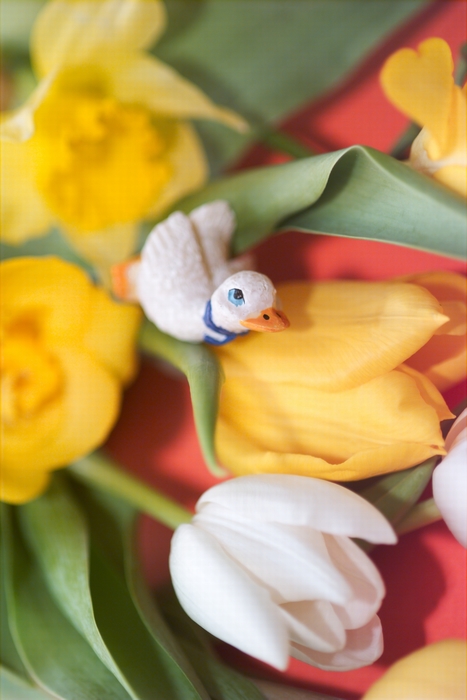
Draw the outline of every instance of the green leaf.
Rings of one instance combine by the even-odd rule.
[[[2,514],[2,553],[6,574],[5,584],[8,610],[8,619],[14,641],[23,662],[36,684],[57,698],[79,700],[129,700],[129,696],[123,688],[97,657],[87,643],[56,606],[48,591],[40,571],[25,546],[12,518],[13,511],[3,507]]]
[[[176,367],[186,375],[190,386],[191,396],[196,428],[204,458],[212,473],[218,476],[226,476],[226,471],[217,464],[214,443],[214,435],[218,409],[220,388],[224,380],[223,371],[216,357],[205,345],[188,343],[176,339],[159,331],[153,324],[146,322],[143,326],[140,336],[140,346],[143,350],[166,360]]]
[[[172,700],[208,700],[208,695],[174,638],[151,598],[141,573],[136,551],[135,526],[135,512],[131,506],[107,493],[92,491],[77,484],[76,489],[89,520],[94,544],[94,557],[97,563],[94,567],[94,575],[99,569],[100,575],[92,577],[94,600],[99,599],[100,624],[110,628],[110,633],[114,638],[114,647],[125,646],[128,642],[126,631],[128,624],[121,626],[124,635],[118,639],[119,632],[112,623],[112,609],[124,610],[127,617],[132,617],[132,626],[139,626],[140,637],[150,641],[143,653],[151,649],[153,660],[158,662],[158,675],[171,685],[166,696],[159,690],[158,698],[167,697]],[[112,586],[112,594],[109,599],[109,581]],[[104,550],[106,555],[111,551],[111,559],[103,555]],[[118,566],[109,566],[110,561]],[[129,605],[130,595],[133,604]]]
[[[51,593],[65,615],[91,646],[95,653],[120,682],[130,697],[136,700],[153,700],[155,695],[162,700],[174,700],[177,696],[177,689],[155,650],[151,640],[132,603],[122,578],[103,552],[91,545],[91,556],[88,547],[88,528],[86,520],[65,485],[64,476],[55,475],[51,487],[43,496],[19,508],[24,532],[40,564]]]
[[[0,698],[7,700],[51,700],[52,696],[32,685],[19,676],[4,667],[0,667]],[[3,618],[2,623],[3,626]]]
[[[430,479],[438,458],[432,457],[419,465],[402,471],[395,472],[379,478],[372,484],[359,491],[360,495],[375,506],[394,525],[400,522],[418,500],[423,492]]]
[[[441,185],[392,158],[373,149],[360,146],[354,146],[347,149],[271,167],[255,169],[225,178],[209,185],[199,193],[187,198],[177,205],[177,209],[187,212],[204,203],[217,199],[228,200],[237,215],[237,229],[234,235],[233,252],[239,253],[262,240],[274,231],[297,229],[309,232],[388,242],[435,252],[454,257],[466,258],[466,215],[465,201]]]
[[[265,124],[275,122],[339,82],[390,32],[426,4],[421,0],[407,0],[396,2],[392,0],[334,0],[330,2],[319,0],[209,0],[200,3],[188,0],[166,0],[169,14],[168,29],[154,51],[161,59],[168,62],[220,104],[230,107],[245,116],[254,127],[250,136],[241,136],[221,125],[205,122],[199,125],[213,172],[217,172],[235,157]]]

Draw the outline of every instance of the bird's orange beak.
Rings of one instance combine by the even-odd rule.
[[[240,324],[250,330],[253,330],[261,332],[279,332],[284,330],[290,326],[290,322],[283,312],[271,307],[270,308],[264,309],[258,317],[241,320]]]

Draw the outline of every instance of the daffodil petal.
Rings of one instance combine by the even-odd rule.
[[[450,272],[434,272],[410,276],[407,280],[423,286],[439,300],[443,308],[444,313],[449,317],[449,321],[441,326],[436,333],[428,342],[406,361],[406,364],[424,374],[441,391],[445,390],[461,381],[465,377],[467,362],[466,354],[465,321],[467,297],[466,277]]]
[[[362,384],[395,368],[424,345],[447,319],[436,299],[419,286],[402,283],[339,282],[314,284],[300,282],[279,286],[278,291],[285,312],[292,324],[286,333],[270,334],[250,334],[217,350],[221,363],[228,364],[228,375],[240,380],[253,376],[267,383],[294,382],[303,386],[333,392],[342,391]]]
[[[113,72],[114,91],[118,99],[126,102],[143,104],[158,115],[179,119],[205,119],[219,121],[241,132],[248,130],[248,126],[244,119],[229,109],[217,106],[195,85],[182,77],[173,69],[153,57],[141,54],[125,57],[118,71]]]
[[[392,528],[382,514],[367,501],[345,487],[319,479],[297,476],[290,474],[270,474],[266,475],[253,475],[220,483],[202,495],[197,504],[197,512],[202,513],[213,504],[231,510],[231,517],[241,521],[245,518],[255,521],[310,528],[334,535],[345,535],[349,537],[360,537],[375,543],[395,543],[395,536]]]
[[[32,472],[28,469],[22,469],[18,467],[10,468],[3,464],[0,469],[0,501],[13,504],[19,504],[24,503],[35,498],[44,491],[50,478],[49,473],[44,471]]]
[[[256,520],[253,527],[246,519],[227,520],[218,514],[211,517],[209,508],[193,521],[213,536],[232,559],[252,572],[258,581],[269,590],[274,602],[295,601],[310,599],[320,599],[343,605],[347,604],[350,594],[350,589],[344,577],[337,573],[330,559],[321,533],[291,526],[281,526]]]
[[[418,52],[407,48],[401,49],[388,58],[381,73],[381,83],[387,97],[398,109],[420,125],[426,127],[438,145],[437,159],[443,155],[448,137],[448,120],[451,108],[452,94],[454,88],[452,55],[449,46],[444,40],[437,38],[430,38],[418,45]]]
[[[0,126],[0,137],[2,141],[17,143],[23,142],[31,138],[35,130],[34,117],[34,113],[39,107],[47,95],[56,77],[56,71],[51,71],[49,75],[41,81],[23,106],[13,111],[3,113],[1,117]]]
[[[64,229],[64,234],[76,251],[86,259],[92,262],[100,273],[103,282],[107,284],[110,279],[109,272],[112,265],[123,261],[132,255],[136,247],[138,236],[138,225],[132,222],[110,225],[101,231],[84,232],[68,227]]]
[[[52,0],[44,6],[34,25],[31,41],[31,53],[37,74],[41,77],[58,65],[86,63],[109,50],[127,51],[145,48],[154,42],[165,29],[166,15],[164,4],[159,0]]]
[[[32,160],[34,156],[34,150],[30,142],[20,143],[10,143],[3,141],[0,146],[1,188],[1,237],[4,242],[14,245],[19,245],[28,239],[45,235],[53,223],[53,218],[38,191],[34,180]]]
[[[161,192],[156,202],[148,213],[147,218],[154,218],[159,216],[178,200],[202,187],[208,177],[208,169],[205,155],[200,140],[192,126],[186,123],[181,122],[176,125],[174,141],[167,155],[168,163],[172,169],[173,175]]]
[[[56,346],[53,353],[59,362],[64,382],[62,396],[49,407],[44,407],[36,420],[30,419],[27,429],[21,427],[6,434],[3,447],[3,457],[8,469],[29,469],[32,473],[66,466],[71,460],[76,459],[91,451],[103,442],[116,419],[120,401],[119,382],[89,354],[72,347]]]
[[[427,405],[417,388],[417,382],[405,372],[396,370],[353,389],[338,393],[323,392],[286,382],[269,383],[258,380],[253,376],[246,380],[231,380],[228,365],[224,365],[227,379],[222,392],[216,439],[218,454],[224,465],[237,475],[270,472],[297,474],[332,480],[346,480],[359,479],[415,465],[436,454],[445,454],[437,413],[434,407]]]
[[[345,571],[346,580],[352,590],[352,594],[345,606],[335,606],[336,613],[346,629],[354,629],[364,626],[376,613],[381,605],[381,601],[385,594],[385,586],[377,568],[365,553],[349,537],[324,535],[329,553],[336,568],[341,571]]]
[[[319,600],[307,600],[303,601],[281,604],[280,609],[288,627],[290,639],[292,643],[310,647],[318,652],[331,653],[344,648],[346,640],[346,634],[343,626],[330,603]]]
[[[79,268],[54,257],[35,258],[19,257],[5,262],[0,269],[2,287],[3,319],[5,325],[20,320],[36,324],[43,339],[53,346],[54,342],[67,343],[73,342],[82,336],[83,330],[90,308],[91,286],[87,275]]]
[[[462,700],[466,695],[466,674],[467,643],[459,638],[441,641],[422,648],[401,659],[389,668],[386,672],[370,689],[364,696],[363,700],[426,700]]]
[[[363,627],[353,630],[348,630],[346,634],[346,645],[342,650],[331,653],[325,653],[311,649],[299,644],[291,643],[291,656],[311,664],[324,670],[343,671],[351,670],[372,664],[381,656],[383,649],[383,636],[379,618],[375,615],[373,619]]]
[[[212,536],[191,525],[181,525],[173,536],[169,563],[173,584],[180,603],[190,617],[212,634],[245,652],[281,670],[286,668],[288,660],[288,639],[286,627],[276,606],[272,603],[266,590],[255,583],[244,570],[232,561]]]
[[[113,301],[102,289],[96,288],[92,296],[90,318],[84,334],[83,341],[86,348],[108,369],[114,373],[121,382],[125,383],[134,375],[136,367],[136,356],[134,344],[142,316],[142,312],[138,307]]]

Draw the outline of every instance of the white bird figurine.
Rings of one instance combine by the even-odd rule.
[[[161,330],[181,340],[221,345],[250,330],[277,332],[287,328],[290,324],[284,313],[276,308],[276,291],[268,276],[243,268],[251,262],[246,256],[230,260],[228,256],[231,237],[235,228],[235,216],[227,201],[218,200],[204,205],[194,210],[187,216],[181,212],[176,212],[160,223],[150,233],[139,257],[114,267],[112,271],[113,291],[119,298],[140,303],[147,317]]]

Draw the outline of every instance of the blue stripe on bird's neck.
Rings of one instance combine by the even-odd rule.
[[[248,330],[238,333],[233,332],[216,325],[213,321],[212,316],[212,307],[211,300],[209,300],[206,305],[206,306],[203,318],[205,324],[208,329],[214,332],[209,335],[205,333],[204,342],[214,345],[223,345],[233,340],[238,336],[248,334]]]

